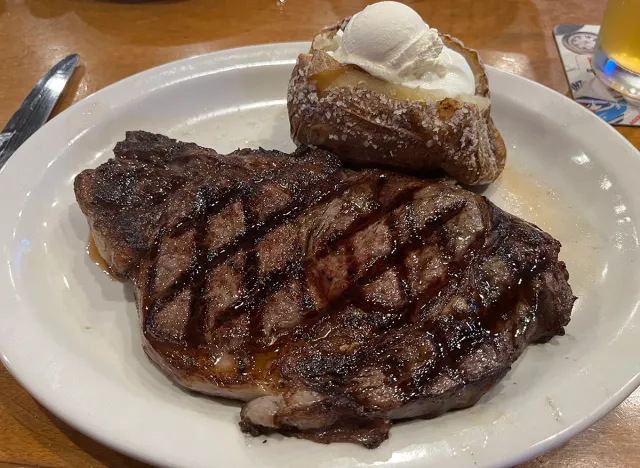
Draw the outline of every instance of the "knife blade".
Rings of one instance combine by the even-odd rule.
[[[69,81],[79,61],[79,54],[72,54],[63,59],[48,71],[38,82],[23,102],[19,109],[10,119],[0,134],[0,169],[9,158],[35,131],[45,124]]]

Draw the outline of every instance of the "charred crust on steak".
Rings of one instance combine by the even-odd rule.
[[[115,157],[97,168],[84,171],[75,178],[76,198],[88,221],[98,249],[116,275],[133,281],[145,352],[173,379],[190,390],[246,401],[241,413],[241,430],[256,435],[275,431],[320,442],[353,441],[374,448],[387,438],[392,420],[436,416],[450,410],[472,406],[506,374],[526,346],[564,333],[574,301],[564,263],[558,260],[560,243],[535,226],[505,212],[481,196],[465,190],[448,180],[422,180],[386,171],[344,169],[332,153],[305,146],[290,155],[275,151],[241,149],[229,155],[145,132],[127,132],[126,139],[115,146]]]

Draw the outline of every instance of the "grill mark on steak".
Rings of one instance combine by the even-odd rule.
[[[199,265],[205,265],[202,269],[205,273],[222,264],[240,250],[247,249],[247,256],[243,273],[245,285],[257,284],[252,289],[247,285],[248,293],[226,311],[222,313],[222,317],[216,322],[220,325],[240,315],[252,307],[256,307],[255,312],[259,314],[259,304],[263,303],[269,293],[273,294],[288,275],[286,271],[279,273],[280,281],[274,275],[262,281],[257,281],[258,258],[256,248],[256,244],[275,228],[284,222],[293,220],[307,209],[322,201],[338,193],[339,185],[335,185],[316,196],[301,200],[302,204],[290,204],[264,223],[257,223],[248,209],[243,210],[249,227],[244,235],[216,251],[207,253],[207,258]],[[197,346],[200,342],[197,336],[192,335],[187,337],[187,344],[191,346]],[[196,331],[200,330],[206,316],[202,314],[195,329]]]
[[[255,248],[249,251],[245,263],[244,284],[256,284],[234,304],[225,311],[216,322],[220,325],[239,316],[251,310],[252,336],[256,339],[259,334],[257,330],[265,303],[269,297],[278,292],[285,282],[293,277],[300,279],[307,263],[316,259],[305,259],[288,262],[285,268],[267,275],[263,280],[257,280],[257,260]],[[374,201],[378,204],[378,209],[348,229],[332,237],[325,247],[319,253],[319,258],[328,255],[330,248],[354,234],[372,225],[383,217],[403,204],[407,203],[419,188],[410,188],[399,193],[384,210],[377,200],[386,177],[380,176],[375,183]],[[336,186],[333,190],[304,205],[289,206],[283,210],[289,215],[280,220],[277,216],[267,224],[270,225],[259,233],[247,237],[245,242],[253,246],[282,221],[293,221],[303,215],[317,203],[337,195],[340,186]],[[378,268],[372,269],[373,273],[362,279],[356,284],[361,285],[384,272],[383,258]],[[340,296],[332,302],[324,310],[330,310],[332,305],[340,304],[345,301]],[[188,336],[186,344],[193,345],[198,342],[193,336]],[[348,257],[353,256],[353,247],[347,242]],[[229,250],[228,256],[235,254],[241,247]],[[358,263],[353,259],[349,259],[346,264],[353,264]],[[224,261],[223,259],[208,267],[209,269]],[[245,217],[249,219],[249,212],[245,209]],[[256,222],[251,220],[248,224],[253,226]],[[304,275],[306,285],[310,279]],[[305,317],[312,320],[312,315]],[[315,287],[320,287],[316,282]]]
[[[257,266],[257,256],[255,245],[276,227],[284,222],[292,220],[298,215],[318,203],[337,194],[341,184],[330,178],[327,186],[319,193],[306,193],[262,223],[256,221],[251,210],[247,208],[246,198],[258,192],[256,188],[232,189],[218,199],[212,196],[203,195],[204,200],[196,204],[196,211],[182,220],[170,230],[172,237],[190,227],[196,231],[196,252],[193,263],[163,295],[153,298],[146,305],[152,318],[160,309],[173,300],[187,288],[191,289],[193,298],[189,317],[190,324],[185,339],[185,345],[195,347],[201,344],[202,330],[206,317],[206,304],[203,303],[201,290],[206,283],[208,272],[226,261],[242,249],[249,249],[243,274],[245,284],[252,284],[256,282]],[[244,208],[245,223],[250,227],[242,235],[215,251],[209,251],[203,241],[206,235],[206,226],[209,219],[237,200],[245,201]],[[239,315],[256,302],[257,296],[264,293],[264,288],[253,288],[251,297],[255,300],[244,299],[246,307],[233,306],[228,313],[223,313],[224,319],[220,320],[219,325]],[[155,251],[149,268],[157,271],[157,251]]]
[[[338,184],[323,192],[318,197],[301,200],[307,204],[289,205],[282,210],[266,222],[261,224],[254,221],[249,217],[251,228],[248,229],[247,233],[233,241],[216,252],[209,252],[216,260],[207,264],[208,269],[216,267],[241,250],[248,249],[251,257],[251,264],[250,268],[245,267],[244,275],[245,277],[245,283],[255,283],[257,274],[257,259],[256,244],[275,228],[285,222],[291,221],[301,214],[307,209],[312,207],[319,203],[337,195],[340,185]],[[254,291],[258,294],[262,289]],[[247,210],[245,210],[245,216],[247,216]],[[224,324],[224,320],[219,322]]]
[[[158,239],[155,241],[149,257],[148,274],[150,295],[145,297],[144,306],[148,313],[148,320],[153,321],[158,311],[189,287],[192,293],[192,299],[190,309],[190,317],[194,314],[194,309],[200,310],[203,306],[200,299],[201,295],[196,293],[203,286],[207,272],[205,264],[206,249],[204,243],[206,221],[212,216],[220,212],[236,199],[241,192],[237,190],[232,189],[222,195],[219,199],[215,199],[208,194],[207,186],[199,195],[204,199],[196,202],[196,206],[189,219],[194,221],[192,225],[195,229],[195,246],[196,252],[192,263],[186,271],[182,273],[174,283],[168,287],[166,292],[158,295],[153,286],[156,279],[158,266],[157,262],[161,240],[165,234],[171,237],[175,237],[176,231],[180,231],[187,222],[183,219],[175,226],[171,228],[165,225],[160,227]]]
[[[403,260],[409,250],[421,241],[429,243],[432,237],[437,237],[440,229],[448,221],[453,218],[462,210],[463,206],[459,205],[444,216],[433,217],[433,225],[428,225],[421,231],[413,231],[409,242],[399,246],[393,237],[394,247],[390,255],[379,259],[374,263],[365,276],[353,283],[352,287],[331,303],[320,313],[315,316],[320,318],[325,314],[338,313],[350,304],[364,310],[370,309],[367,303],[362,297],[362,287],[378,278],[391,268],[400,268],[402,272],[397,275],[408,303],[394,311],[399,318],[394,321],[392,325],[401,326],[407,324],[409,313],[424,298],[439,294],[442,286],[454,289],[458,286],[457,282],[445,284],[437,284],[419,294],[414,295],[409,292],[407,269]],[[469,330],[461,340],[451,340],[451,336],[446,335],[440,323],[427,318],[423,318],[422,330],[431,335],[439,346],[442,359],[438,361],[439,366],[431,366],[428,371],[422,374],[423,380],[445,369],[452,368],[461,355],[467,353],[477,345],[477,338],[487,336],[494,327],[486,323],[482,324],[477,320],[468,322]],[[390,369],[397,368],[393,363],[394,356],[387,356],[387,365]],[[459,270],[454,270],[450,276],[457,276]],[[406,388],[403,393],[408,394],[413,392]],[[308,327],[313,327],[316,323],[311,322]]]
[[[383,171],[341,169],[337,158],[321,150],[301,147],[292,155],[262,150],[241,150],[223,157],[214,151],[143,132],[131,132],[115,147],[116,159],[76,177],[75,190],[80,207],[87,216],[99,250],[117,275],[134,281],[145,350],[174,380],[190,389],[247,401],[241,412],[241,429],[252,434],[278,432],[321,442],[352,441],[374,448],[386,438],[392,418],[432,417],[452,409],[471,406],[505,374],[526,345],[562,334],[574,302],[564,264],[557,259],[560,244],[537,228],[506,213],[482,198],[445,181],[426,181]]]
[[[332,313],[341,311],[348,305],[353,305],[361,309],[366,309],[367,305],[361,297],[363,287],[381,276],[391,268],[397,267],[401,262],[404,266],[403,259],[409,249],[435,232],[442,224],[456,215],[463,206],[458,206],[456,210],[450,211],[445,217],[437,217],[432,220],[432,224],[425,226],[422,230],[413,232],[409,241],[402,245],[397,245],[397,241],[392,234],[391,239],[395,245],[389,255],[378,258],[368,267],[366,273],[354,281],[351,277],[352,284],[340,295],[328,303],[324,309],[318,310],[316,314],[307,316],[307,328],[313,328],[319,318]],[[408,304],[404,308],[408,310],[420,299],[421,295],[414,296],[407,293]],[[353,245],[348,241],[347,246],[349,259],[347,263],[353,265],[357,263],[353,258]],[[408,277],[406,269],[402,268],[404,275],[399,275],[400,282],[406,284]],[[423,295],[432,292],[427,290]]]
[[[225,311],[217,322],[221,324],[251,310],[252,335],[255,341],[259,335],[257,331],[265,303],[269,297],[279,291],[283,284],[294,275],[299,279],[307,265],[295,261],[289,262],[285,268],[268,275],[262,280],[256,280],[257,263],[254,250],[249,250],[245,264],[245,284],[256,284],[235,303]],[[403,257],[408,249],[420,241],[420,236],[451,219],[463,208],[461,204],[444,216],[439,216],[431,220],[434,226],[428,225],[421,231],[412,232],[411,241],[400,247],[395,236],[391,236],[394,247],[389,256],[381,257],[368,267],[366,274],[354,281],[350,287],[328,303],[324,309],[319,309],[315,313],[304,315],[307,323],[306,328],[313,328],[316,319],[333,310],[340,310],[350,302],[361,308],[366,308],[366,304],[359,299],[362,287],[384,274],[391,267],[404,266]],[[326,247],[320,251],[320,258],[327,257],[331,245],[335,245],[340,241],[346,240],[348,273],[352,282],[356,263],[354,256],[352,242],[346,239],[358,232],[367,228],[400,206],[409,202],[420,187],[401,191],[386,209],[378,209],[351,228],[331,238]],[[375,202],[379,195],[385,177],[381,177],[376,181]],[[407,289],[406,296],[410,301],[409,306],[415,303],[420,297],[412,298]],[[400,276],[400,281],[406,285],[408,278]],[[306,259],[305,263],[318,260],[318,258]],[[297,334],[304,334],[305,330],[300,330]],[[304,213],[305,209],[301,209],[300,214]],[[389,227],[387,218],[384,222]],[[188,339],[187,344],[194,344]],[[319,288],[317,281],[314,287]]]
[[[205,242],[207,231],[206,227],[210,218],[219,213],[237,199],[241,192],[237,191],[233,191],[219,201],[209,196],[208,192],[203,195],[207,201],[197,205],[204,207],[193,218],[195,222],[195,255],[191,281],[182,287],[191,287],[191,302],[189,310],[187,326],[185,334],[185,340],[187,344],[198,343],[202,335],[207,313],[207,305],[204,301],[205,290],[204,289],[208,277],[207,261],[208,251]]]
[[[380,203],[380,194],[385,181],[385,175],[380,175],[375,182],[373,195],[372,196],[373,200],[376,205],[376,209],[370,214],[355,222],[343,231],[336,232],[328,239],[324,248],[320,250],[319,255],[326,255],[329,251],[343,240],[374,223],[389,212],[395,209],[412,196],[415,190],[410,187],[400,193],[391,203],[386,209]]]

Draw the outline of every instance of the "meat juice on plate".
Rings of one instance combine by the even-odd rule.
[[[520,162],[517,157],[517,150],[510,149],[510,159],[498,180],[488,187],[484,194],[503,209],[536,225],[556,238],[563,244],[559,258],[567,263],[570,274],[570,283],[574,289],[574,293],[580,298],[584,290],[595,282],[592,265],[602,254],[606,240],[596,236],[594,230],[589,228],[589,222],[563,194],[551,188],[539,174]],[[579,308],[579,300],[574,309],[574,314]]]

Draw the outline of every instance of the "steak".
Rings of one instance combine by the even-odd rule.
[[[473,405],[506,374],[527,344],[544,342],[565,332],[574,301],[564,263],[558,260],[560,243],[535,226],[505,212],[482,197],[445,180],[422,180],[386,171],[345,169],[331,153],[304,146],[291,155],[268,150],[239,150],[228,155],[151,133],[131,132],[114,149],[115,157],[97,168],[83,171],[74,181],[77,200],[88,221],[97,247],[116,277],[133,281],[145,352],[176,382],[193,391],[245,401],[240,418],[241,430],[256,435],[275,431],[320,442],[355,441],[373,449],[386,439],[392,420],[433,416]]]

